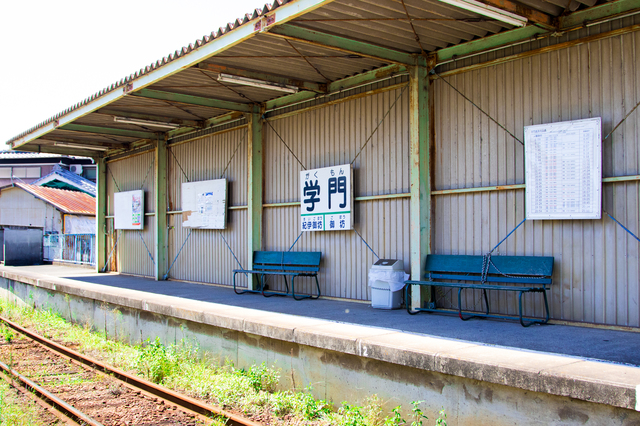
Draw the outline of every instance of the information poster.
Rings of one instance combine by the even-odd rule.
[[[226,179],[213,180],[182,183],[182,212],[183,227],[189,228],[212,229],[226,229],[227,197],[227,183]]]
[[[349,230],[353,228],[352,219],[353,192],[352,187],[352,170],[350,164],[303,171],[300,174],[301,202],[301,231],[330,231]]]
[[[114,226],[115,229],[126,229],[141,230],[144,226],[144,190],[135,190],[133,191],[120,192],[114,194],[114,213],[115,211]]]
[[[525,127],[525,143],[526,219],[601,219],[601,188],[602,176],[601,117],[590,119],[539,125]]]

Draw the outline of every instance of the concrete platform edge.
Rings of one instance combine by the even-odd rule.
[[[11,280],[57,292],[179,319],[187,320],[270,338],[434,372],[549,394],[639,411],[640,368],[573,357],[485,345],[469,342],[408,333],[387,329],[340,323],[323,320],[224,305],[150,293],[116,288],[74,280],[37,274],[2,271],[2,277]]]

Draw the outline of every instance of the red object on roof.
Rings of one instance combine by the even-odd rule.
[[[69,214],[90,215],[95,216],[96,212],[96,199],[86,193],[38,186],[18,182],[14,185],[28,192],[38,198],[52,205],[64,213]]]

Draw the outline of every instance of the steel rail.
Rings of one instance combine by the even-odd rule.
[[[263,426],[263,425],[224,410],[220,408],[179,393],[108,365],[57,343],[51,340],[32,332],[1,316],[0,321],[20,333],[41,344],[50,350],[99,372],[103,373],[115,378],[129,386],[170,402],[184,409],[205,416],[218,415],[228,419],[227,425],[234,426]]]
[[[10,377],[16,380],[21,387],[34,394],[40,400],[57,411],[56,416],[60,418],[59,413],[63,416],[62,420],[68,423],[69,420],[76,424],[82,424],[90,426],[103,426],[102,424],[74,407],[37,384],[14,370],[4,363],[0,362],[0,368]]]

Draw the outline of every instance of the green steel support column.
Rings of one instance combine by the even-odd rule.
[[[410,112],[409,121],[411,181],[410,216],[411,280],[419,280],[423,276],[426,256],[430,252],[431,220],[431,184],[430,159],[429,84],[428,71],[425,62],[419,60],[416,66],[410,67]],[[420,294],[420,286],[413,286],[411,305],[414,308],[420,307],[423,298]]]
[[[165,275],[167,271],[167,147],[166,138],[158,139],[155,151],[155,162],[154,166],[155,170],[155,235],[156,235],[154,247],[155,271],[155,278],[157,281],[166,279]]]
[[[107,190],[106,192],[107,182],[106,163],[104,158],[95,158],[94,160],[97,166],[96,183],[96,271],[99,272],[103,270],[106,260],[106,218],[105,220],[107,205]]]
[[[263,127],[260,114],[253,114],[247,115],[248,127],[248,147],[247,151],[248,163],[248,186],[247,190],[248,222],[247,232],[248,242],[248,255],[247,260],[248,264],[242,266],[249,268],[252,260],[254,251],[261,250],[262,242],[263,189]],[[253,289],[257,289],[257,281],[253,278],[249,286]]]

